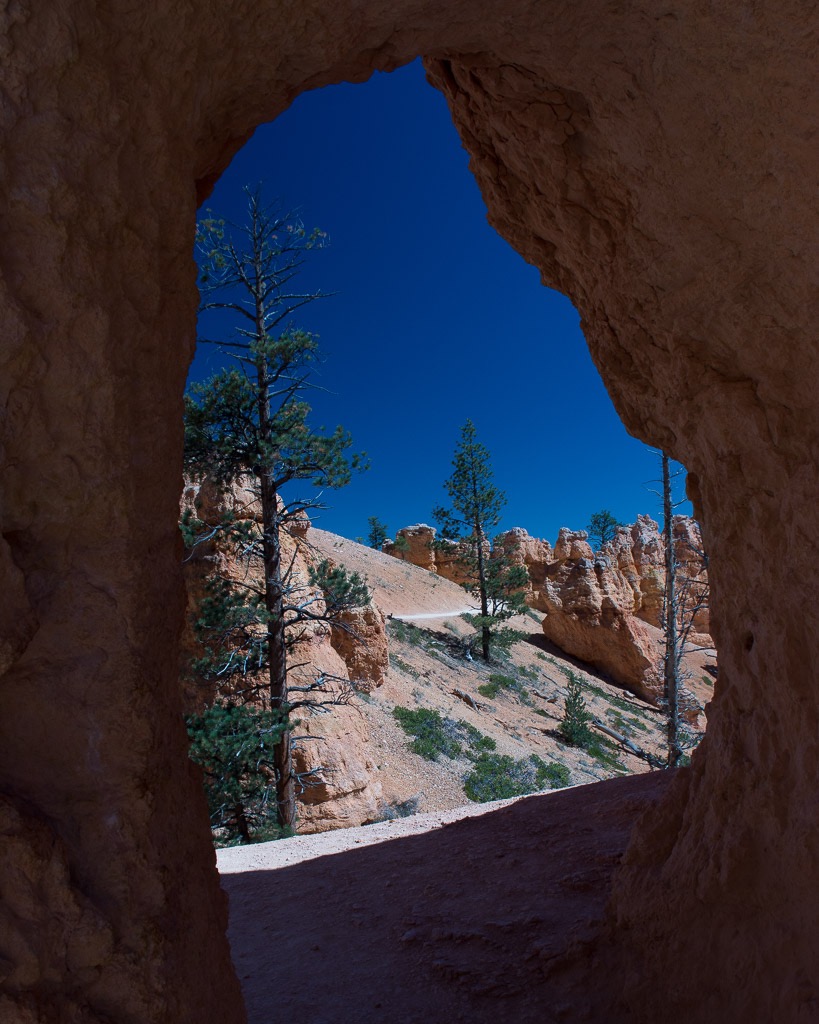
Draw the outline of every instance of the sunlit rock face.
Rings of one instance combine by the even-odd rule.
[[[584,534],[562,528],[554,552],[554,559],[542,567],[535,562],[530,569],[530,606],[545,613],[541,626],[547,638],[568,653],[603,670],[617,683],[654,704],[663,694],[664,637],[662,623],[666,581],[665,545],[655,521],[642,514],[633,525],[617,527],[614,537],[593,554]],[[672,521],[673,543],[676,561],[678,624],[686,630],[684,649],[713,647],[709,631],[707,562],[698,523],[688,516],[675,516]]]
[[[343,611],[336,626],[319,621],[302,623],[290,630],[289,681],[293,687],[309,687],[324,679],[317,703],[326,702],[333,710],[305,707],[298,712],[300,735],[311,737],[293,745],[294,768],[300,781],[297,787],[299,831],[305,833],[361,825],[377,815],[381,794],[381,784],[373,779],[374,765],[369,754],[370,736],[365,718],[347,701],[350,690],[369,691],[383,684],[389,664],[384,614],[374,604]],[[189,612],[182,636],[181,679],[184,711],[191,714],[212,703],[218,692],[217,683],[198,674],[194,665],[203,653],[194,626],[209,581],[217,573],[221,578],[262,588],[265,570],[259,557],[243,558],[216,533],[197,545],[185,556],[184,573]],[[190,510],[202,524],[205,536],[229,514],[237,521],[261,522],[261,503],[247,480],[220,489],[210,480],[185,480],[181,510]],[[283,564],[288,567],[294,600],[307,603],[319,616],[325,611],[324,594],[310,582],[310,572],[320,561],[309,539],[311,523],[305,512],[286,523],[279,536]],[[263,672],[241,679],[242,687],[251,683],[260,689],[253,699],[263,704],[268,682]]]
[[[555,286],[571,296],[610,394],[630,431],[683,461],[711,560],[711,627],[720,651],[720,675],[705,744],[651,817],[640,823],[615,883],[609,958],[623,951],[622,981],[633,1022],[684,1013],[688,1021],[810,1019],[816,1008],[817,822],[817,496],[819,355],[806,325],[815,295],[814,149],[805,114],[815,71],[810,4],[768,0],[738,14],[736,3],[558,5],[528,0],[431,4],[423,0],[279,4],[270,1],[110,6],[104,22],[92,0],[11,6],[3,12],[2,211],[0,386],[2,390],[0,565],[4,566],[0,778],[13,811],[2,842],[40,873],[50,843],[60,864],[53,886],[35,887],[28,921],[54,919],[50,907],[65,907],[49,937],[12,917],[0,932],[10,978],[1,1009],[9,1020],[241,1021],[241,1002],[223,933],[225,918],[198,780],[186,763],[177,674],[178,639],[184,612],[176,521],[181,480],[181,396],[193,343],[197,299],[190,255],[196,206],[246,136],[307,88],[366,77],[424,53],[430,80],[446,94],[495,227]],[[554,379],[556,354],[544,349],[543,382]],[[88,937],[74,960],[70,936],[79,926]]]

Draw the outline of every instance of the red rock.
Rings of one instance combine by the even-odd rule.
[[[541,593],[541,608],[546,612],[542,625],[545,635],[566,652],[605,671],[616,681],[645,699],[655,701],[662,692],[662,680],[659,664],[662,650],[660,631],[632,615],[633,592],[621,574],[613,570],[605,558],[582,558],[554,564]]]
[[[332,627],[331,640],[333,647],[343,660],[350,680],[357,689],[369,691],[383,684],[389,665],[385,616],[374,604],[346,611],[340,617],[340,625]]]
[[[2,622],[13,624],[0,691],[0,782],[63,850],[71,890],[93,902],[115,941],[89,983],[38,939],[36,968],[6,1001],[47,1018],[241,1022],[241,1000],[224,935],[225,914],[197,780],[186,764],[176,661],[184,610],[177,525],[182,441],[181,399],[193,346],[197,300],[191,251],[196,209],[248,135],[308,89],[365,78],[425,54],[428,78],[445,94],[494,227],[555,287],[572,296],[609,394],[631,433],[682,460],[710,557],[711,619],[722,662],[704,746],[633,833],[610,903],[614,947],[595,949],[596,962],[619,956],[616,991],[634,1023],[678,1016],[690,1022],[796,1020],[816,1012],[818,851],[816,835],[817,615],[816,536],[819,355],[807,320],[816,292],[813,117],[815,12],[809,3],[762,0],[744,17],[726,0],[700,5],[601,4],[564,6],[556,18],[540,3],[313,3],[227,10],[222,3],[124,5],[103,21],[96,3],[6,5],[2,75],[3,252],[1,274],[2,500],[0,532],[20,575],[7,592]],[[38,888],[39,908],[60,908],[59,897]],[[544,354],[543,380],[555,381],[555,369]],[[57,914],[66,942],[72,924]]]
[[[340,704],[326,713],[300,709],[298,734],[311,736],[294,747],[294,764],[306,781],[298,793],[299,831],[315,831],[361,824],[375,815],[381,794],[380,785],[371,778],[372,765],[368,753],[369,736],[365,720]],[[320,701],[334,694],[341,696],[350,684],[368,690],[383,683],[388,664],[385,617],[374,605],[345,612],[341,619],[351,632],[322,623],[307,623],[299,627],[299,642],[289,653],[291,684],[308,686],[326,674],[330,694],[321,694]],[[182,638],[183,664],[193,662],[200,653],[191,626],[208,577],[216,570],[228,578],[247,579],[248,569],[215,539],[195,549],[184,566],[188,590],[188,624]],[[239,519],[260,520],[260,507],[246,487],[216,488],[211,481],[186,484],[182,508],[192,508],[205,523],[217,523],[227,510]],[[313,609],[320,613],[324,607],[320,593],[309,584],[309,567],[317,561],[308,542],[310,519],[302,514],[280,534],[283,560],[292,567],[292,579],[305,589],[302,598],[314,601]],[[183,694],[187,710],[195,710],[213,698],[214,688],[183,672]],[[249,569],[249,579],[260,585],[264,573],[261,563],[252,563]],[[257,681],[262,688],[266,685],[263,674]],[[314,775],[310,770],[321,765],[322,771]]]
[[[436,529],[425,524],[417,524],[400,529],[395,536],[405,538],[408,547],[403,551],[396,548],[394,542],[386,541],[382,549],[386,553],[433,572],[436,568],[435,553],[432,546],[436,535]]]

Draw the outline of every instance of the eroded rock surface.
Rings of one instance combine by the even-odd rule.
[[[655,701],[662,692],[662,677],[659,667],[662,652],[661,631],[640,620],[628,609],[632,593],[619,574],[613,572],[606,560],[582,558],[562,561],[553,568],[541,594],[541,608],[546,612],[542,625],[545,635],[566,652],[607,672],[613,679],[645,699]]]
[[[663,695],[663,649],[662,614],[665,586],[664,543],[655,520],[640,515],[634,525],[618,527],[615,537],[594,556],[584,534],[562,529],[554,550],[555,559],[544,566],[532,567],[540,589],[532,589],[531,605],[545,613],[542,625],[544,634],[566,652],[607,672],[614,680],[645,699],[655,701]],[[694,645],[710,648],[714,644],[708,632],[708,575],[699,526],[691,517],[675,516],[673,527],[678,568],[676,575],[681,612],[680,621],[690,630],[686,649]]]
[[[710,557],[711,625],[722,659],[707,741],[634,836],[615,885],[611,949],[627,949],[620,976],[633,1021],[657,1021],[672,1012],[690,1021],[810,1019],[816,1008],[818,850],[815,804],[819,696],[817,692],[819,357],[808,322],[815,303],[814,8],[797,0],[764,0],[738,14],[734,2],[558,6],[525,0],[497,4],[416,0],[316,3],[112,4],[105,19],[90,0],[6,6],[2,14],[2,205],[0,405],[3,409],[0,528],[24,581],[6,591],[2,621],[13,625],[0,692],[0,776],[4,790],[25,802],[64,852],[69,876],[128,948],[133,972],[112,956],[83,990],[86,1018],[239,1022],[243,1013],[223,934],[224,918],[202,796],[186,765],[176,661],[184,608],[177,530],[182,393],[192,349],[197,301],[191,252],[196,207],[248,134],[307,89],[368,76],[424,54],[430,80],[445,93],[496,229],[577,305],[595,362],[628,429],[683,461]],[[40,1017],[55,1021],[73,976],[62,970],[28,976],[12,1013],[36,1000]]]
[[[386,553],[433,572],[436,571],[436,562],[433,544],[436,534],[436,529],[425,524],[417,524],[397,530],[396,540],[403,538],[405,542],[404,548],[391,541],[385,541],[382,550]]]
[[[468,550],[461,542],[451,541],[438,537],[436,528],[423,524],[417,524],[397,530],[396,540],[404,538],[407,546],[398,545],[394,542],[388,540],[383,546],[384,552],[437,574],[455,583],[462,584],[468,579],[468,572],[464,563],[464,557],[468,554]],[[486,549],[488,554],[488,543]]]
[[[310,832],[362,824],[375,816],[381,797],[381,785],[372,778],[369,735],[365,719],[343,701],[350,686],[367,691],[383,683],[388,663],[385,617],[373,604],[344,613],[339,627],[321,623],[308,623],[297,626],[299,640],[288,654],[291,685],[308,686],[321,679],[326,690],[318,699],[339,702],[326,711],[299,709],[297,734],[303,737],[294,748],[294,767],[300,782],[297,788],[299,831]],[[208,580],[216,572],[226,578],[246,580],[259,585],[263,577],[263,565],[238,558],[215,536],[194,548],[184,566],[188,590],[188,622],[182,638],[183,658],[182,686],[187,711],[196,710],[213,699],[216,687],[184,669],[201,655],[191,626]],[[206,526],[216,526],[227,512],[237,520],[261,521],[261,507],[252,491],[240,483],[225,489],[206,481],[186,484],[181,508],[191,509]],[[310,547],[310,519],[304,514],[280,533],[283,562],[292,566],[292,581],[299,589],[294,599],[308,601],[319,615],[324,611],[323,595],[309,583],[309,568],[321,560]],[[265,678],[255,678],[263,701]]]
[[[345,611],[339,617],[339,625],[332,628],[330,638],[333,647],[345,664],[348,677],[357,690],[369,691],[383,684],[389,662],[385,618],[384,613],[372,603],[367,606]]]

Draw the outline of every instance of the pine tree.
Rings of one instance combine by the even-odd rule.
[[[280,531],[308,510],[322,506],[317,498],[293,493],[298,483],[319,491],[344,486],[362,460],[349,452],[352,438],[340,427],[328,434],[313,431],[307,423],[310,407],[301,396],[310,387],[309,378],[319,356],[315,336],[292,325],[291,316],[300,307],[321,297],[321,293],[300,293],[291,285],[309,250],[323,244],[321,232],[307,233],[295,219],[263,204],[259,192],[246,189],[249,221],[241,227],[210,218],[200,223],[197,238],[203,311],[214,310],[231,317],[233,325],[227,340],[202,339],[237,360],[240,367],[223,370],[203,384],[193,385],[185,399],[185,469],[190,475],[226,486],[239,482],[261,505],[261,522],[227,516],[219,523],[198,523],[189,516],[183,527],[190,541],[218,535],[249,563],[257,562],[262,584],[216,577],[201,605],[197,633],[204,646],[197,670],[218,681],[234,700],[261,672],[267,676],[267,708],[285,724],[272,747],[272,769],[275,776],[277,820],[283,829],[295,827],[295,794],[288,715],[296,708],[323,702],[318,695],[327,692],[326,678],[320,677],[293,701],[287,685],[287,651],[299,624],[324,620],[343,609],[369,600],[363,581],[325,565],[314,572],[311,584],[328,588],[327,611],[322,611],[312,592],[283,559]]]
[[[593,738],[589,725],[592,717],[587,708],[580,680],[573,672],[569,672],[563,717],[558,727],[559,732],[568,744],[577,747],[587,747]]]
[[[506,499],[504,494],[494,486],[489,452],[477,439],[476,429],[470,419],[463,426],[453,461],[453,475],[443,484],[451,500],[451,508],[440,506],[433,510],[433,516],[441,527],[443,541],[459,541],[462,553],[459,559],[468,576],[464,587],[475,595],[480,603],[480,614],[471,618],[481,637],[481,653],[484,660],[489,662],[493,643],[501,648],[516,639],[515,632],[501,627],[501,622],[526,609],[523,591],[529,578],[524,566],[514,566],[503,551],[497,549],[493,558],[489,539],[492,531],[498,526]]]
[[[275,819],[275,793],[271,794],[271,780],[274,776],[275,750],[287,728],[286,718],[277,712],[220,700],[198,714],[187,716],[186,723],[191,743],[189,755],[203,769],[205,790],[213,827],[221,830],[228,841],[235,838],[248,843],[253,837],[252,832],[262,831],[271,819]]]
[[[603,509],[591,515],[587,529],[590,544],[595,551],[599,550],[603,545],[614,539],[617,529],[621,524],[608,509]]]
[[[370,516],[368,519],[369,530],[368,535],[368,542],[370,547],[380,551],[383,544],[388,538],[388,530],[386,524],[384,523],[375,516]]]

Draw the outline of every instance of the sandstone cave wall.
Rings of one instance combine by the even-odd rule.
[[[819,428],[816,397],[819,356],[806,326],[815,304],[813,170],[815,11],[798,1],[633,4],[396,0],[217,3],[56,1],[8,5],[2,13],[0,328],[1,446],[0,563],[3,567],[0,783],[7,805],[3,863],[53,877],[22,907],[5,898],[0,933],[7,968],[1,1012],[15,1021],[240,1021],[243,1014],[223,935],[226,908],[217,884],[204,804],[185,759],[175,661],[183,609],[176,519],[181,480],[181,396],[192,349],[197,298],[190,254],[196,206],[244,139],[306,89],[337,81],[358,81],[424,53],[430,79],[446,94],[495,227],[577,305],[593,355],[628,429],[683,461],[711,560],[712,622],[722,665],[705,745],[655,817],[639,826],[611,908],[635,1021],[674,1009],[696,1022],[806,1015],[814,995],[817,838],[814,767],[819,759],[816,645]],[[7,898],[18,876],[4,867],[0,883]],[[544,351],[544,381],[557,355]]]

